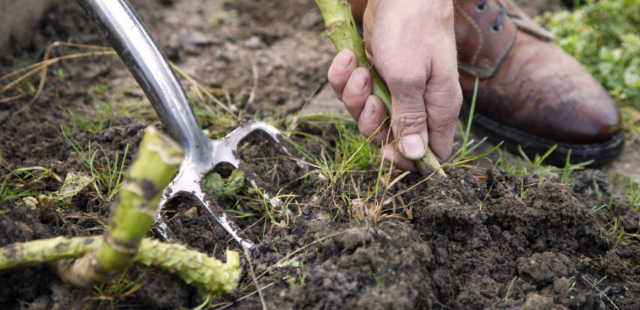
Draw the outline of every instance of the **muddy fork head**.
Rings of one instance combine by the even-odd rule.
[[[206,197],[201,187],[201,179],[218,164],[227,162],[238,169],[239,159],[235,157],[234,152],[239,142],[248,135],[257,132],[264,134],[273,142],[278,144],[281,138],[277,129],[263,122],[250,122],[240,127],[221,140],[213,141],[206,137],[201,130],[188,98],[166,59],[135,12],[126,0],[78,0],[90,18],[109,41],[143,90],[169,133],[184,148],[185,157],[177,176],[165,191],[164,198],[158,207],[162,208],[170,198],[178,196],[189,196],[207,210],[225,230],[245,248],[251,248],[253,244],[249,239],[241,237],[239,231],[234,223],[214,202]],[[173,235],[165,224],[160,224],[159,231],[163,237],[167,238]],[[280,148],[289,154],[285,148]],[[254,176],[247,176],[250,180]]]

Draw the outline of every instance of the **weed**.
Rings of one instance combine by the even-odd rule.
[[[235,18],[239,15],[237,10],[230,10],[228,11],[224,11],[213,15],[211,23],[211,27],[216,28],[220,23],[220,22]]]
[[[585,262],[588,262],[586,263],[593,261],[599,261],[600,266],[599,270],[603,268],[604,264],[604,261],[602,255],[595,255],[591,258],[587,258],[586,257]]]
[[[557,177],[556,168],[552,166],[543,165],[544,160],[558,147],[555,145],[549,149],[546,153],[541,156],[538,154],[536,154],[532,162],[525,153],[520,145],[518,147],[521,156],[529,163],[532,168],[532,173],[538,175],[541,182],[547,181]]]
[[[305,272],[304,263],[304,262],[306,258],[306,253],[302,260],[297,269],[298,277],[300,281],[301,284],[304,285],[306,281],[307,273]]]
[[[601,284],[607,277],[608,276],[605,276],[603,277],[599,280],[594,280],[593,284],[591,286],[592,289],[595,288]]]
[[[143,279],[146,274],[146,271],[142,273],[139,277],[132,281],[129,280],[129,266],[125,270],[117,280],[98,286],[94,286],[93,292],[94,296],[86,298],[90,302],[96,301],[100,303],[108,302],[111,306],[111,308],[114,308],[115,304],[121,301],[126,297],[132,294],[141,288],[144,284]]]
[[[261,190],[254,182],[249,182],[252,186],[253,193],[249,195],[241,197],[236,203],[237,204],[243,201],[247,201],[250,206],[259,212],[265,212],[272,225],[273,225],[279,228],[285,228],[289,226],[290,214],[289,206],[297,196],[289,194],[282,194],[279,192],[273,197],[268,193]],[[282,219],[281,222],[277,220],[276,216]]]
[[[372,276],[374,279],[376,283],[376,285],[380,285],[382,282],[382,281],[378,275],[374,272],[373,271]]]
[[[35,94],[37,89],[34,85],[36,82],[36,78],[32,75],[28,73],[24,73],[26,74],[20,74],[18,75],[18,79],[23,79],[19,82],[27,93],[32,95]],[[31,65],[33,65],[37,63],[37,59],[41,58],[42,56],[42,52],[39,52],[34,58],[31,63]],[[14,60],[13,64],[15,71],[18,71],[18,65]],[[21,67],[23,67],[22,64]]]
[[[218,303],[214,303],[214,299],[211,295],[207,294],[208,295],[205,295],[202,303],[196,307],[191,309],[185,308],[179,308],[182,310],[203,310],[214,309],[218,308],[222,306],[229,305],[230,302],[226,301],[225,301]]]
[[[592,180],[594,185],[594,188],[592,194],[595,195],[596,199],[596,201],[600,201],[602,198],[603,194],[599,187],[599,186],[594,176]]]
[[[626,191],[625,192],[625,196],[627,199],[631,208],[635,210],[639,210],[640,208],[640,182],[631,178],[629,178]]]
[[[505,301],[505,306],[509,305],[508,304],[509,295],[513,285],[517,278],[517,277],[518,276],[514,277],[512,281],[511,281],[506,294]]]
[[[489,196],[492,190],[492,186],[491,186],[488,191],[481,203],[480,206],[480,210],[482,210],[482,208],[486,200]]]
[[[238,218],[252,217],[257,215],[257,214],[250,212],[243,212],[236,210],[232,209],[228,209],[224,212],[237,214],[237,215],[233,217]]]
[[[611,225],[611,229],[609,230],[609,234],[612,235],[616,234],[621,227],[621,225],[620,227],[621,222],[619,218],[614,218],[614,219],[605,225],[606,226],[607,226]]]
[[[573,282],[571,286],[567,292],[570,293],[568,292],[574,291],[578,291],[575,287],[575,286],[577,282],[576,280],[575,282]]]
[[[0,202],[13,198],[32,196],[36,194],[38,189],[42,188],[41,181],[50,176],[61,182],[62,182],[61,178],[53,172],[53,167],[49,168],[41,167],[30,167],[26,168],[18,168],[8,173],[0,186]]]
[[[346,125],[353,126],[358,125],[352,117],[347,115],[337,114],[316,114],[312,115],[308,115],[303,117],[308,121],[318,124],[333,124],[338,123]]]
[[[333,184],[339,181],[345,184],[345,178],[348,174],[357,173],[362,174],[365,170],[369,169],[374,165],[378,158],[376,148],[371,142],[372,138],[376,135],[380,128],[369,138],[359,135],[354,134],[355,127],[336,122],[333,124],[337,130],[338,135],[334,140],[336,145],[333,149],[326,147],[322,148],[319,158],[315,156],[297,144],[292,143],[297,150],[306,158],[309,158],[312,162],[308,164],[317,168],[321,174]],[[304,135],[308,138],[313,137],[309,135]],[[294,131],[293,134],[301,134]],[[333,156],[327,154],[333,154]]]
[[[593,205],[595,206],[591,209],[591,213],[594,213],[598,211],[603,209],[604,208],[608,206],[606,204],[601,206]]]
[[[623,228],[619,233],[616,239],[616,242],[613,248],[614,249],[621,245],[626,245],[626,243],[622,243],[623,238],[624,238],[626,233],[625,232]]]
[[[521,202],[524,196],[528,190],[529,189],[524,189],[524,179],[521,179],[521,184],[520,195],[519,199]]]
[[[79,158],[80,162],[86,164],[82,166],[86,173],[91,175],[94,178],[93,187],[96,192],[101,203],[107,203],[113,201],[121,186],[122,175],[129,145],[127,144],[122,157],[117,153],[110,156],[100,144],[94,143],[97,147],[92,153],[92,142],[89,141],[86,153],[80,145],[70,140],[66,134],[62,125],[61,127],[63,136],[76,152]],[[101,159],[97,162],[97,156],[101,152]]]
[[[570,164],[570,151],[567,157],[565,167],[561,169],[554,166],[544,164],[544,160],[556,149],[557,145],[553,145],[544,155],[536,154],[532,161],[524,152],[520,146],[518,147],[521,157],[516,158],[516,163],[512,165],[508,162],[506,155],[506,151],[501,151],[501,157],[496,161],[495,166],[498,169],[503,169],[510,173],[521,177],[528,174],[531,175],[537,175],[541,183],[550,181],[555,179],[557,180],[559,176],[559,172],[562,171],[562,176],[559,181],[563,184],[570,184],[570,176],[574,171],[584,169],[585,166],[589,165],[592,161],[575,164]]]
[[[581,170],[593,162],[593,160],[591,160],[584,162],[576,164],[572,164],[570,161],[571,154],[571,150],[569,150],[563,170],[562,179],[561,177],[560,183],[563,184],[569,185],[570,183],[569,178],[571,174],[572,173],[577,170]]]
[[[197,86],[193,85],[192,89],[187,93],[193,109],[196,116],[200,122],[200,123],[207,122],[212,125],[203,130],[210,133],[206,136],[217,138],[224,133],[222,129],[220,132],[218,130],[234,123],[235,116],[225,110],[222,110],[219,105],[208,97],[203,97],[201,90]]]
[[[55,77],[56,76],[58,78],[65,78],[66,76],[66,75],[63,69],[61,68],[58,69],[53,71]]]
[[[89,117],[82,117],[76,114],[76,112],[69,109],[66,110],[72,117],[74,126],[74,130],[79,129],[89,133],[96,134],[104,129],[112,127],[115,120],[117,107],[116,100],[118,95],[122,93],[122,90],[118,91],[106,104],[100,102],[95,95],[93,88],[91,94],[93,101],[94,107],[97,113],[95,116]]]

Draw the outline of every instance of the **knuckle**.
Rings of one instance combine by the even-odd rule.
[[[427,114],[423,111],[420,112],[416,111],[403,111],[400,109],[395,111],[394,124],[395,128],[400,128],[404,127],[404,130],[416,131],[420,128],[416,128],[423,124],[426,124],[427,118]]]
[[[424,90],[425,72],[413,71],[404,72],[400,70],[389,70],[385,75],[385,79],[389,85],[391,90],[396,90],[404,92],[407,91],[417,91]]]

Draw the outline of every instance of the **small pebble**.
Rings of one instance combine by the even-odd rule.
[[[186,211],[183,215],[183,221],[189,221],[194,219],[198,216],[198,212],[197,207],[192,207],[192,208]]]

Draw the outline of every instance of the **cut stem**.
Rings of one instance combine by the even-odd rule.
[[[186,282],[207,293],[219,295],[230,292],[236,287],[241,274],[239,254],[233,251],[226,251],[227,262],[223,263],[218,260],[200,252],[189,250],[184,245],[163,243],[156,240],[146,238],[141,241],[138,254],[134,259],[135,262],[167,271],[178,276]],[[63,272],[74,266],[75,259],[81,258],[104,245],[103,238],[97,237],[80,237],[72,238],[60,237],[13,244],[0,249],[0,270],[37,265],[45,263],[52,263],[57,270]]]
[[[373,94],[379,97],[386,107],[389,114],[391,111],[391,106],[392,102],[390,93],[387,87],[382,81],[366,55],[363,41],[358,32],[351,11],[351,6],[347,0],[314,0],[320,9],[326,26],[327,33],[339,52],[346,48],[351,49],[357,55],[358,61],[358,66],[367,68],[370,72],[372,76],[373,88]],[[431,150],[427,145],[427,151],[423,159],[414,161],[424,178],[428,176],[426,165],[430,166],[437,170],[439,174],[446,176],[439,162]]]

